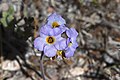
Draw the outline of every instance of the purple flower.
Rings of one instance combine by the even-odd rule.
[[[65,26],[66,22],[61,16],[56,13],[54,13],[50,15],[47,19],[47,24],[45,25],[49,25],[47,27],[51,28],[55,31],[57,28],[58,32],[61,32],[61,34],[67,30],[68,28]],[[57,32],[57,31],[56,30],[56,32]]]
[[[42,27],[40,31],[40,37],[37,37],[34,41],[34,47],[39,50],[42,51],[44,51],[44,54],[48,57],[52,57],[56,55],[57,51],[58,50],[59,50],[63,49],[67,46],[65,42],[66,42],[66,39],[62,38],[60,33],[55,32],[58,30],[55,31],[50,28],[44,27]],[[57,46],[61,44],[62,44],[62,46]]]
[[[49,32],[50,35],[55,35],[56,36],[56,35],[62,34],[64,32],[69,28],[65,27],[65,25],[61,25],[60,27],[56,27],[56,28],[51,28],[51,26],[50,25],[47,25],[47,24],[40,28],[40,34],[45,34],[48,35],[48,32]],[[47,31],[48,31],[48,32]]]
[[[67,58],[72,57],[73,56],[75,51],[78,46],[78,44],[76,40],[77,36],[78,36],[78,32],[73,28],[70,28],[70,29],[66,31],[66,33],[68,37],[67,41],[68,47],[64,50],[66,50],[65,55]]]
[[[54,58],[57,57],[66,58],[64,57],[68,58],[73,56],[75,51],[78,46],[78,43],[76,41],[77,35],[78,37],[78,32],[73,28],[68,29],[65,25],[66,23],[66,22],[61,16],[56,13],[54,13],[50,15],[47,19],[47,23],[43,26],[40,29],[39,34],[40,32],[40,37],[37,37],[34,41],[34,47],[39,50],[42,51],[44,51],[44,54],[48,57]],[[66,38],[68,39],[64,38],[63,39],[64,35],[64,34],[62,35],[63,31],[64,32],[66,32],[68,38]],[[63,36],[62,38],[61,36],[62,36]],[[66,37],[66,34],[65,36]]]
[[[50,15],[47,19],[47,24],[52,26],[52,28],[55,28],[61,26],[59,25],[63,25],[67,23],[66,22],[61,16],[56,13],[54,13]]]

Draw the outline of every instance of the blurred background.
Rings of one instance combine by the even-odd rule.
[[[45,57],[43,58],[44,74],[47,80],[120,80],[120,0],[0,0],[0,80],[43,80],[42,77],[40,67],[40,60],[41,52],[34,49],[33,44],[33,40],[39,35],[38,31],[41,26],[45,23],[46,19],[52,12],[56,12],[60,14],[66,21],[68,27],[73,27],[77,30],[79,34],[77,38],[77,39],[79,46],[76,51],[73,58],[62,60],[54,59],[56,60],[50,60],[49,58]]]

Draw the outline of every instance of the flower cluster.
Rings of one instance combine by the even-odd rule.
[[[76,41],[77,35],[78,37],[78,33],[74,28],[70,28],[69,30],[69,28],[65,26],[66,22],[61,16],[56,13],[54,13],[50,15],[47,19],[47,21],[45,25],[41,27],[39,32],[40,36],[41,37],[37,37],[34,41],[34,47],[39,50],[44,52],[44,56],[45,55],[48,57],[53,58],[60,57],[65,58],[69,58],[73,56],[75,51],[78,46],[78,43]],[[66,37],[62,37],[63,34],[66,34]]]

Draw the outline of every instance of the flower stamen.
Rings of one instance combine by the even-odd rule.
[[[61,50],[58,50],[57,53],[57,55],[63,57],[61,58],[65,58],[65,52]]]
[[[54,28],[59,27],[58,21],[57,23],[56,21],[52,23],[52,27]]]
[[[68,45],[69,47],[73,45],[72,44],[71,41]]]
[[[57,55],[62,56],[62,50],[58,50],[57,53]]]
[[[46,38],[46,42],[49,44],[53,44],[55,42],[55,38],[53,36],[49,36]]]

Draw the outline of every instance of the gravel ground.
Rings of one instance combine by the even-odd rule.
[[[38,36],[38,31],[40,27],[44,24],[46,19],[52,12],[56,12],[63,16],[63,18],[65,18],[68,27],[73,27],[77,30],[79,34],[77,40],[79,44],[79,46],[76,51],[74,56],[72,58],[63,60],[56,59],[54,60],[50,60],[49,58],[45,57],[43,59],[44,70],[45,76],[47,80],[120,80],[120,0],[0,0],[0,49],[1,53],[0,58],[1,58],[0,63],[0,80],[43,80],[42,77],[40,67],[40,60],[41,52],[33,48],[33,42],[34,38]]]

